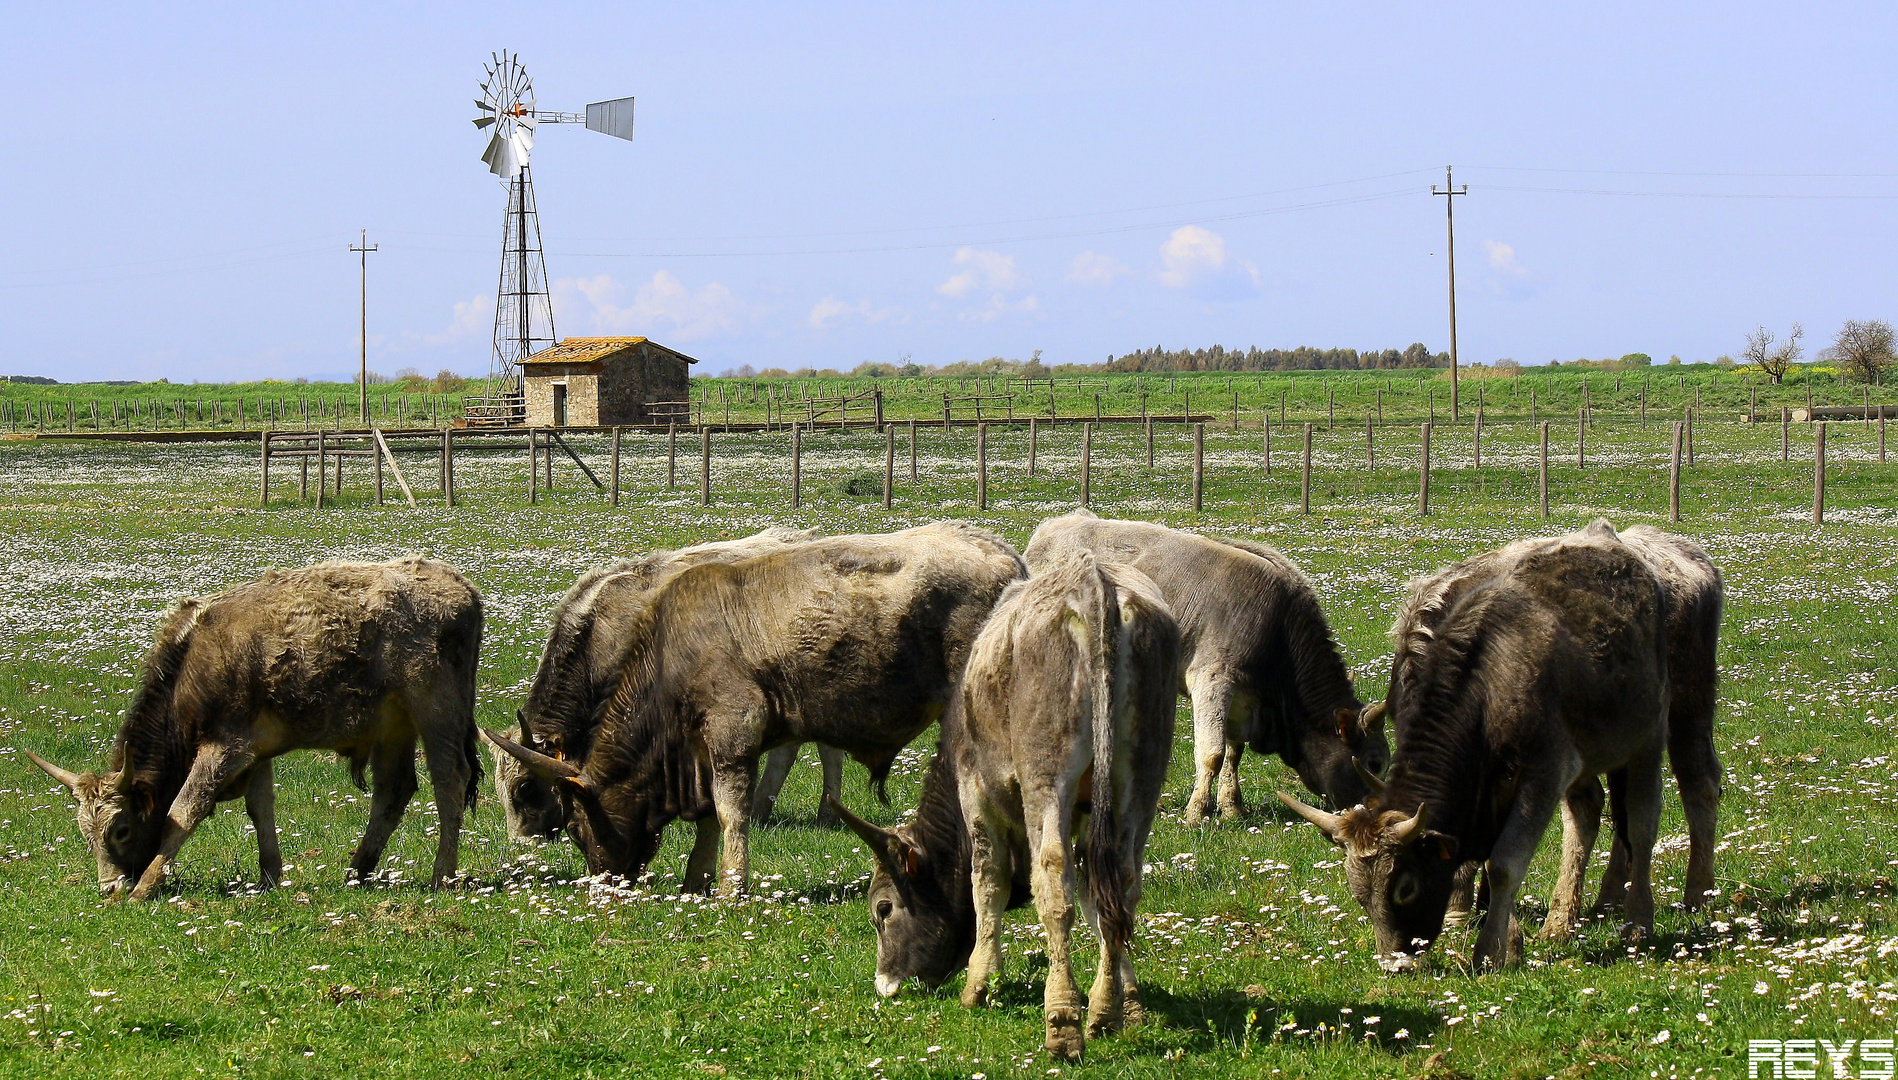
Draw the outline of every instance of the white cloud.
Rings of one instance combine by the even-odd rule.
[[[683,342],[736,332],[751,313],[726,286],[713,281],[694,291],[672,273],[661,270],[637,287],[630,303],[622,303],[623,286],[610,275],[556,280],[553,292],[560,320],[570,326],[576,318],[592,333],[627,333],[650,336],[667,336]]]
[[[960,270],[938,286],[937,292],[947,297],[958,298],[980,291],[999,293],[1017,291],[1030,283],[1019,271],[1012,256],[964,247],[956,251],[952,261]]]
[[[987,304],[980,308],[972,308],[959,313],[958,317],[965,322],[988,323],[1007,314],[1030,316],[1042,314],[1042,308],[1038,298],[1033,293],[1012,301],[1000,294],[992,296]]]
[[[1162,284],[1171,288],[1183,288],[1210,275],[1216,274],[1224,268],[1227,258],[1224,239],[1217,234],[1197,225],[1186,225],[1175,230],[1161,247],[1162,272],[1159,278]]]
[[[1091,251],[1084,251],[1074,257],[1069,266],[1066,277],[1067,282],[1086,286],[1105,288],[1132,272],[1127,266],[1111,256]]]
[[[1490,266],[1497,271],[1517,277],[1529,277],[1529,270],[1518,261],[1512,245],[1492,240],[1484,240],[1483,244]]]
[[[875,308],[866,300],[849,303],[827,295],[812,306],[807,321],[812,328],[820,330],[833,329],[852,319],[859,319],[865,323],[874,324],[900,319],[905,313],[899,308]]]
[[[467,301],[459,301],[454,304],[451,321],[448,327],[439,333],[422,335],[419,340],[424,346],[442,346],[491,336],[493,328],[493,296],[484,294]]]

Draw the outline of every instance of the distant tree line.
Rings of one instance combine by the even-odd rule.
[[[1263,349],[1255,346],[1242,350],[1216,345],[1207,348],[1170,350],[1158,345],[1116,357],[1100,365],[1088,365],[1091,370],[1117,372],[1241,372],[1315,370],[1382,370],[1450,367],[1449,353],[1431,353],[1423,343],[1414,343],[1404,349],[1360,350],[1345,348],[1321,349],[1304,346],[1292,349]]]

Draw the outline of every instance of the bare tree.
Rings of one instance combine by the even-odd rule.
[[[1781,383],[1785,375],[1802,354],[1803,327],[1795,322],[1787,339],[1779,343],[1771,332],[1761,325],[1748,334],[1741,358],[1743,362],[1757,367],[1776,384]]]
[[[1886,320],[1847,320],[1838,332],[1829,350],[1830,356],[1845,373],[1857,381],[1868,383],[1881,383],[1883,371],[1898,361],[1894,351],[1894,329]]]

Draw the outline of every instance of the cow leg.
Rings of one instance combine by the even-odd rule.
[[[1445,913],[1445,929],[1459,929],[1469,924],[1474,914],[1476,882],[1481,867],[1480,863],[1472,861],[1461,864],[1453,876],[1450,895]]]
[[[728,895],[737,895],[747,891],[749,874],[748,833],[752,790],[756,777],[757,761],[753,758],[746,761],[720,763],[713,766],[712,797],[722,831],[719,890]]]
[[[1670,728],[1669,760],[1678,786],[1688,828],[1690,845],[1684,900],[1686,908],[1691,911],[1699,909],[1713,888],[1718,806],[1722,795],[1722,768],[1712,740],[1711,704],[1707,716],[1701,723],[1677,723]],[[1677,721],[1681,710],[1674,715]]]
[[[1628,819],[1625,798],[1627,787],[1624,773],[1618,770],[1609,773],[1607,779],[1611,842],[1609,854],[1593,913],[1597,918],[1624,911],[1629,871],[1629,856],[1623,823]]]
[[[831,828],[839,825],[839,819],[832,807],[841,803],[844,755],[841,750],[822,744],[817,744],[819,760],[822,772],[823,796],[814,823],[820,827]]]
[[[960,1002],[967,1008],[982,1007],[988,1005],[991,983],[1002,971],[1003,960],[1000,939],[1002,922],[1012,890],[1012,866],[1008,844],[994,835],[994,831],[981,812],[981,806],[964,806],[971,844],[971,873],[976,925],[975,941]]]
[[[1219,809],[1216,792],[1228,745],[1227,716],[1232,694],[1230,682],[1210,674],[1189,674],[1188,681],[1193,709],[1195,766],[1194,785],[1185,814],[1187,826],[1198,826],[1208,816]]]
[[[1658,831],[1662,800],[1662,739],[1657,737],[1651,750],[1630,761],[1624,772],[1627,789],[1624,802],[1627,812],[1624,825],[1617,823],[1617,832],[1625,827],[1630,869],[1625,920],[1622,930],[1623,940],[1631,942],[1652,938],[1654,931],[1654,913],[1651,880],[1651,864]]]
[[[754,824],[763,825],[769,818],[789,773],[799,754],[802,745],[794,743],[774,748],[766,755],[765,766],[758,779],[753,795],[750,821]]]
[[[378,743],[371,752],[372,791],[369,824],[352,858],[345,882],[365,880],[374,873],[389,838],[401,820],[407,805],[417,788],[413,743],[406,740]]]
[[[1032,891],[1047,939],[1048,973],[1044,990],[1045,1048],[1055,1060],[1080,1061],[1083,1051],[1082,1019],[1084,1002],[1072,971],[1072,929],[1074,920],[1075,876],[1069,845],[1070,815],[1049,792],[1032,802],[1024,792],[1024,804],[1041,803],[1046,812],[1028,820]]]
[[[708,894],[719,848],[720,825],[717,816],[702,817],[695,823],[696,831],[694,846],[688,858],[681,889],[683,893]]]
[[[442,888],[453,880],[458,873],[459,841],[474,762],[468,759],[467,739],[450,724],[418,724],[423,734],[423,749],[438,813],[439,825],[438,844],[431,884],[433,888]]]
[[[1222,818],[1231,819],[1242,816],[1245,808],[1239,785],[1240,764],[1246,748],[1245,742],[1228,738],[1225,752],[1218,775],[1217,802]]]
[[[274,819],[274,774],[272,759],[260,759],[252,765],[246,795],[246,810],[257,834],[260,865],[260,883],[265,888],[274,888],[281,879],[282,864],[278,831]]]
[[[1596,777],[1588,776],[1577,781],[1566,794],[1563,806],[1563,838],[1560,871],[1541,936],[1547,941],[1567,941],[1577,923],[1582,903],[1586,867],[1599,831],[1604,794]]]
[[[1509,961],[1511,939],[1521,932],[1515,916],[1517,896],[1536,848],[1554,813],[1559,793],[1567,789],[1568,783],[1547,787],[1526,783],[1521,786],[1485,867],[1490,903],[1476,946],[1474,961],[1475,970],[1480,972],[1501,966]]]
[[[255,762],[250,750],[224,746],[200,746],[183,786],[170,808],[164,826],[159,849],[130,894],[132,900],[145,900],[154,895],[162,883],[165,870],[189,836],[215,809],[217,794]]]

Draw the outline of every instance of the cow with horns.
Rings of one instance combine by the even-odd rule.
[[[1625,934],[1634,939],[1653,932],[1650,868],[1660,811],[1661,761],[1666,742],[1669,694],[1666,592],[1645,559],[1601,522],[1580,534],[1512,546],[1454,587],[1421,586],[1418,595],[1437,598],[1413,605],[1398,628],[1398,657],[1387,702],[1397,739],[1388,781],[1366,803],[1341,813],[1327,813],[1284,795],[1279,797],[1344,850],[1347,884],[1372,919],[1381,963],[1393,970],[1405,969],[1440,935],[1458,871],[1466,861],[1484,864],[1492,910],[1477,941],[1475,960],[1478,970],[1517,960],[1520,936],[1513,905],[1531,858],[1558,804],[1570,821],[1600,805],[1596,776],[1608,775],[1618,842],[1629,852]],[[1565,858],[1559,895],[1579,894],[1578,862]]]
[[[742,559],[688,566],[658,586],[628,626],[618,680],[583,753],[554,757],[489,732],[488,739],[557,790],[565,806],[566,826],[593,872],[637,877],[656,853],[664,826],[677,818],[699,823],[684,882],[686,890],[708,889],[715,858],[722,888],[742,891],[749,877],[748,828],[759,757],[775,747],[813,741],[842,750],[863,763],[879,786],[901,749],[938,718],[980,626],[1006,585],[1026,574],[1019,555],[1001,538],[963,522],[941,522],[895,533],[817,539]]]
[[[916,819],[898,829],[884,829],[841,811],[877,857],[869,897],[878,943],[875,984],[880,995],[893,995],[912,977],[934,986],[967,964],[963,1005],[984,1005],[1001,967],[1001,915],[1032,895],[1047,936],[1048,971],[1044,999],[1046,1049],[1058,1060],[1079,1060],[1084,1048],[1081,999],[1070,959],[1077,864],[1072,835],[1083,832],[1081,905],[1101,940],[1099,967],[1087,1000],[1086,1038],[1098,1038],[1142,1016],[1128,947],[1140,894],[1143,851],[1165,781],[1181,650],[1179,630],[1157,588],[1135,569],[1099,563],[1084,550],[1052,564],[1006,592],[980,636],[943,722],[940,748],[927,774]]]
[[[333,562],[268,574],[212,597],[184,599],[174,606],[144,664],[141,685],[113,744],[109,774],[73,773],[30,753],[31,760],[66,786],[79,801],[78,824],[96,858],[101,889],[111,893],[130,886],[132,899],[152,898],[184,842],[219,802],[242,797],[258,835],[262,880],[274,886],[281,874],[271,759],[296,749],[331,749],[347,759],[359,787],[366,767],[374,778],[369,825],[349,864],[350,879],[370,876],[416,787],[415,745],[421,741],[439,814],[440,830],[432,880],[438,886],[456,874],[463,812],[476,798],[481,771],[473,715],[483,610],[478,592],[454,570],[440,562],[410,558],[384,563]]]

